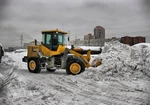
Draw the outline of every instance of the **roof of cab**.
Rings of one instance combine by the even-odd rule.
[[[55,30],[45,30],[40,32],[45,33],[57,32],[65,34],[69,34],[68,33],[57,29]]]

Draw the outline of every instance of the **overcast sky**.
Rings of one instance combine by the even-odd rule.
[[[44,30],[55,29],[57,28],[64,31],[70,31],[71,39],[77,38],[83,39],[84,35],[91,33],[93,34],[94,27],[99,25],[104,27],[106,32],[106,38],[115,37],[120,37],[128,35],[135,36],[150,36],[150,0],[0,0],[0,42],[3,46],[7,47],[11,45],[15,46],[20,45],[21,33],[23,36],[24,42],[32,41],[36,39],[41,42],[41,31]]]

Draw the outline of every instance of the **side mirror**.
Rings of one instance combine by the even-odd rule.
[[[35,38],[35,45],[37,45],[37,40]]]
[[[75,48],[74,45],[71,45],[71,49],[73,50]]]

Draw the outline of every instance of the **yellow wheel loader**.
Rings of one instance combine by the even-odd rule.
[[[92,53],[97,54],[101,53],[101,50],[97,51],[93,51],[89,50],[88,51],[79,49],[72,46],[70,49],[66,47],[67,32],[61,31],[57,29],[55,30],[50,30],[42,31],[42,40],[41,45],[36,45],[36,40],[34,46],[28,46],[28,49],[27,56],[23,56],[25,57],[21,60],[24,62],[27,62],[28,68],[28,70],[32,73],[39,73],[43,67],[47,69],[47,71],[53,72],[57,69],[59,68],[62,69],[66,69],[66,73],[74,75],[82,73],[84,70],[90,66],[89,62],[91,54]]]

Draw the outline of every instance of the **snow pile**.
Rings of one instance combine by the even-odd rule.
[[[5,98],[6,99],[7,92],[9,89],[9,84],[13,81],[16,76],[16,75],[13,74],[14,70],[18,69],[17,68],[16,64],[15,66],[15,61],[10,58],[9,56],[5,55],[2,57],[2,62],[0,64],[0,101],[1,105],[5,100],[6,102]]]
[[[2,58],[2,62],[0,64],[0,71],[1,71],[5,70],[6,72],[6,70],[11,68],[15,66],[16,66],[16,62],[12,59],[10,54],[5,52],[3,57]]]
[[[146,46],[147,45],[141,46],[131,46],[123,44],[117,41],[114,41],[106,43],[102,52],[99,56],[98,58],[101,59],[103,59],[102,64],[100,66],[93,70],[93,73],[88,73],[88,76],[92,78],[99,79],[105,76],[117,77],[123,79],[127,79],[132,78],[136,79],[137,78],[149,78],[150,76],[150,47]]]
[[[27,63],[22,61],[22,58],[25,56],[27,56],[27,50],[25,49],[19,49],[21,50],[16,50],[16,51],[9,53],[4,54],[9,57],[6,57],[6,60],[8,58],[9,60],[9,58],[14,61],[17,66],[18,64],[18,69],[27,69]]]
[[[137,44],[133,45],[135,46],[145,46],[150,47],[150,43],[139,43]]]

